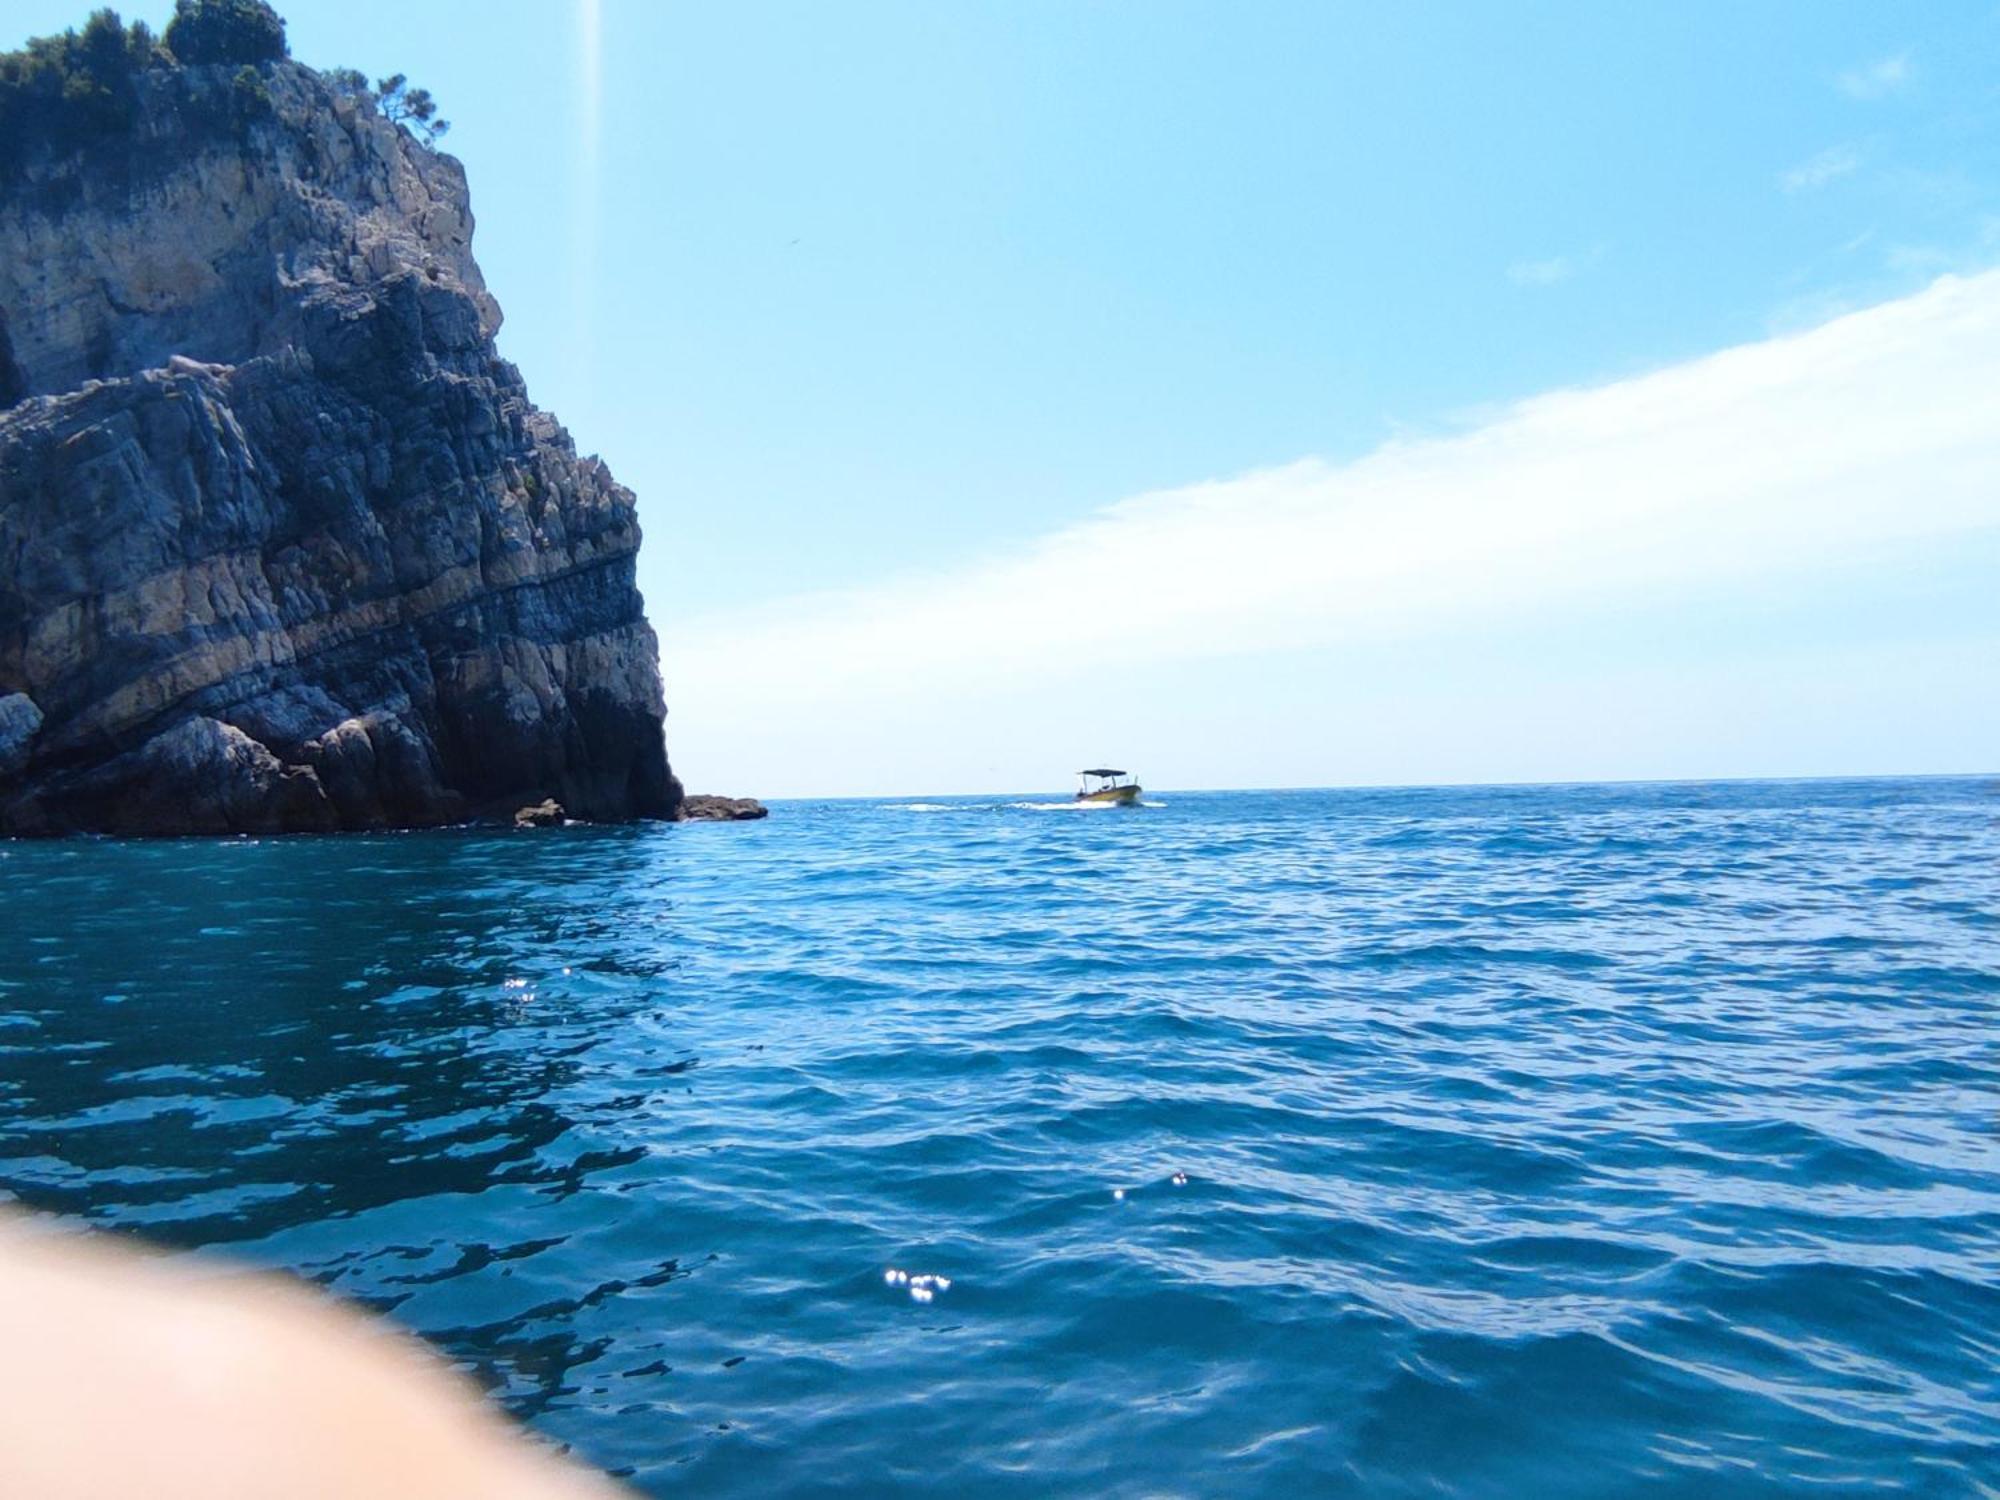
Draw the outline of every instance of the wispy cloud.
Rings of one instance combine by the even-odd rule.
[[[1911,81],[1914,71],[1910,52],[1905,50],[1844,71],[1837,76],[1836,82],[1840,89],[1851,97],[1862,100],[1877,100],[1900,90]]]
[[[1989,269],[2000,256],[2000,215],[1986,214],[1980,216],[1970,232],[1947,243],[1895,243],[1886,248],[1883,259],[1888,270],[1908,276],[1934,277],[1947,272],[1970,273]]]
[[[1715,593],[1755,599],[1769,586],[1857,566],[1897,545],[1930,545],[1998,523],[1991,476],[2000,470],[2000,272],[1940,280],[1921,293],[1631,380],[1538,396],[1458,435],[1391,443],[1354,463],[1311,460],[1124,500],[1009,553],[949,570],[667,627],[669,695],[690,721],[734,725],[746,744],[808,743],[833,725],[919,719],[941,683],[975,694],[1172,664],[1344,647],[1331,661],[1408,637],[1479,639],[1513,621],[1569,611],[1580,621]]]
[[[1950,269],[1963,259],[1964,251],[1940,245],[1899,243],[1888,246],[1883,256],[1884,265],[1892,272],[1915,276],[1935,276]]]
[[[1507,267],[1506,277],[1517,285],[1535,287],[1553,286],[1570,280],[1595,264],[1604,254],[1604,246],[1597,245],[1584,252],[1557,255],[1542,259],[1526,259],[1514,262]]]
[[[1859,148],[1849,145],[1838,145],[1824,150],[1781,174],[1778,182],[1786,193],[1798,193],[1817,189],[1854,172],[1863,164],[1864,158]]]

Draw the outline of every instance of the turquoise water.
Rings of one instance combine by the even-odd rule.
[[[1083,812],[999,800],[781,805],[768,824],[220,842],[0,844],[0,1184],[28,1204],[302,1273],[422,1330],[533,1426],[658,1495],[1796,1495],[1996,1493],[2000,1462],[2000,790],[1991,781],[1935,780],[1159,796],[1153,808]]]

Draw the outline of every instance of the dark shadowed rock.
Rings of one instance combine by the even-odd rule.
[[[25,765],[31,752],[33,741],[44,719],[33,701],[23,694],[15,693],[0,698],[0,776],[8,775]]]
[[[167,67],[141,74],[130,132],[67,150],[17,143],[0,187],[0,801],[0,832],[222,832],[430,825],[554,802],[576,819],[673,818],[682,798],[664,752],[656,644],[633,579],[639,536],[632,495],[529,400],[520,376],[492,344],[501,317],[470,255],[471,220],[462,169],[303,65],[280,61],[260,68],[271,106],[248,120],[217,102],[234,69]]]
[[[768,809],[755,799],[702,794],[684,796],[679,815],[683,821],[737,821],[761,819],[768,816]]]

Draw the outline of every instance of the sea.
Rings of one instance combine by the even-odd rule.
[[[419,1332],[538,1434],[656,1496],[1993,1496],[2000,1493],[2000,782],[1966,778],[1161,794],[1130,810],[1031,796],[778,803],[765,823],[216,840],[0,843],[0,1198],[172,1248],[295,1273]]]

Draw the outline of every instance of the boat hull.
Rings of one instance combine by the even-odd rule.
[[[1081,803],[1105,803],[1128,806],[1136,804],[1143,789],[1137,785],[1123,786],[1076,794],[1075,800]]]

